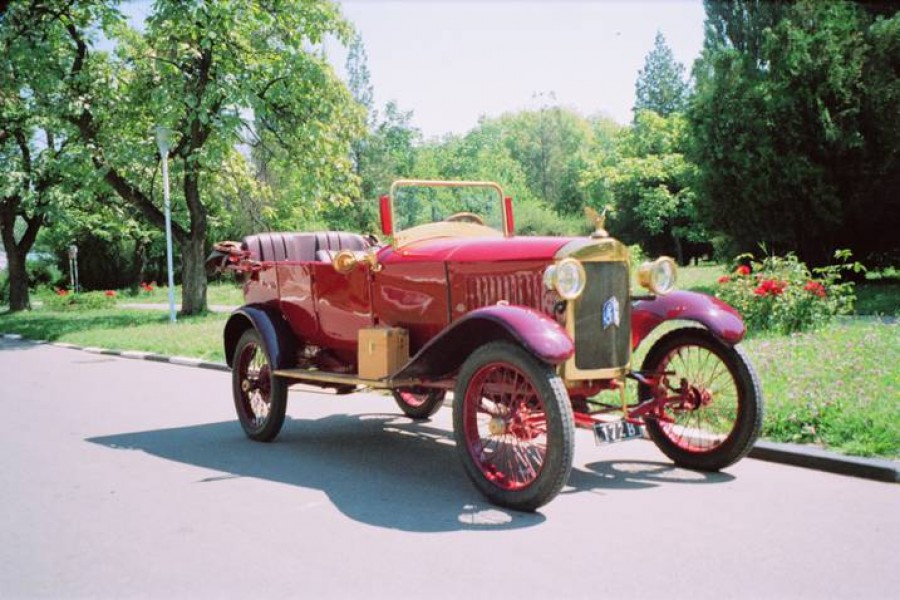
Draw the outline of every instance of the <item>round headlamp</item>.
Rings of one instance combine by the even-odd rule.
[[[675,287],[677,275],[677,268],[674,260],[668,257],[660,257],[654,261],[645,263],[641,265],[638,271],[638,278],[639,284],[657,295],[664,295],[670,293]]]
[[[586,275],[583,266],[576,258],[566,258],[554,265],[548,266],[544,273],[543,282],[547,289],[555,289],[562,298],[568,300],[573,300],[579,297],[584,290],[586,283]]]

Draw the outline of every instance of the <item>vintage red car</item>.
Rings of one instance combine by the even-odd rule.
[[[757,375],[738,345],[746,330],[736,310],[709,295],[674,290],[675,262],[664,257],[639,267],[640,293],[632,293],[629,249],[605,232],[600,217],[590,237],[516,237],[512,202],[494,182],[397,181],[379,203],[383,239],[346,232],[262,233],[219,246],[212,261],[220,270],[243,272],[246,304],[231,315],[224,329],[225,355],[233,373],[234,404],[243,430],[253,440],[270,441],[280,432],[285,416],[288,386],[300,382],[348,393],[363,388],[390,390],[401,410],[412,419],[426,419],[441,407],[451,391],[455,442],[468,477],[491,502],[516,510],[533,510],[552,500],[566,482],[573,464],[574,426],[590,427],[599,443],[648,435],[675,464],[694,469],[718,471],[744,456],[756,441],[762,422],[762,400]],[[636,370],[631,354],[653,330],[668,320],[683,324],[657,338]],[[636,381],[636,398],[626,395],[626,380]]]

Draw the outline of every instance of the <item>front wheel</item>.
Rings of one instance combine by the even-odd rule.
[[[438,389],[427,389],[405,388],[391,391],[395,401],[404,414],[412,419],[421,420],[429,418],[441,408],[446,394],[444,390]]]
[[[234,354],[232,376],[234,403],[241,426],[248,437],[257,441],[268,442],[276,437],[282,427],[285,417],[287,397],[287,385],[284,380],[274,375],[270,358],[256,330],[248,328],[239,340]]]
[[[574,447],[574,421],[567,392],[554,370],[519,347],[505,342],[496,342],[481,347],[466,360],[461,369],[454,395],[453,420],[457,450],[467,474],[476,487],[493,503],[516,510],[532,511],[552,500],[559,492],[568,479],[572,466]]]
[[[703,471],[716,471],[731,465],[749,452],[760,433],[763,415],[763,400],[757,375],[746,356],[739,347],[727,345],[705,330],[688,328],[673,331],[665,335],[652,346],[643,362],[642,371],[646,373],[663,373],[662,382],[666,387],[670,400],[665,407],[665,418],[648,418],[646,422],[648,434],[663,453],[680,466]],[[639,390],[641,401],[652,399],[652,390],[643,384]]]

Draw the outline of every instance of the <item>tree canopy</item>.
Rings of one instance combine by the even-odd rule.
[[[641,110],[651,110],[664,117],[684,111],[688,96],[688,86],[685,80],[685,70],[683,65],[676,61],[661,32],[657,32],[653,48],[645,59],[644,67],[638,72],[636,87],[635,116]]]

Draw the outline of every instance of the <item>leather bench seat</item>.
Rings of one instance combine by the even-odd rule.
[[[251,259],[261,261],[294,261],[303,262],[331,260],[333,253],[342,250],[365,251],[370,244],[363,236],[354,233],[335,231],[324,232],[281,232],[254,234],[243,239],[242,246],[251,253]]]

